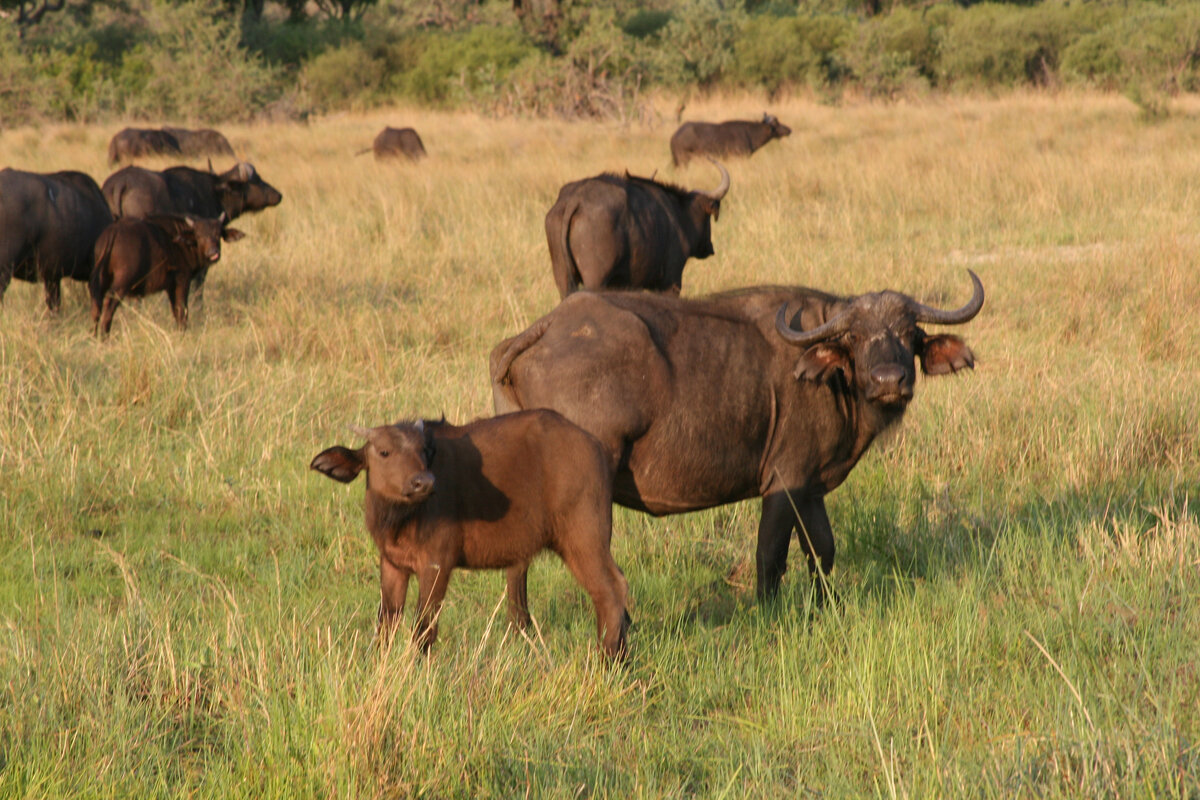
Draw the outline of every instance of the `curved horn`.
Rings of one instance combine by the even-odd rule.
[[[350,431],[359,435],[365,438],[369,438],[372,430],[355,424],[352,424],[347,426]]]
[[[808,346],[843,333],[849,327],[850,315],[844,311],[818,327],[808,331],[796,331],[789,326],[787,316],[787,304],[783,303],[776,316],[776,330],[785,340],[798,346]]]
[[[247,162],[239,162],[234,169],[234,179],[245,182],[251,180],[254,175],[254,169],[252,165]]]
[[[708,160],[720,171],[722,178],[721,184],[712,193],[700,192],[711,200],[716,201],[721,201],[730,188],[730,177],[728,172],[722,164],[709,156]]]
[[[944,324],[948,325],[965,323],[973,318],[982,308],[984,301],[984,290],[981,280],[972,270],[967,269],[974,286],[972,298],[963,306],[957,310],[947,311],[928,306],[909,298],[910,309],[915,313],[917,322]]]

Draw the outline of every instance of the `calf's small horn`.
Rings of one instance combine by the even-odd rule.
[[[962,324],[972,319],[982,308],[984,301],[984,290],[981,280],[972,270],[968,269],[968,273],[973,283],[973,296],[964,306],[955,310],[944,310],[925,305],[915,300],[910,299],[909,304],[918,322],[941,324]]]
[[[350,431],[365,438],[369,438],[372,430],[355,424],[352,424],[347,426]]]

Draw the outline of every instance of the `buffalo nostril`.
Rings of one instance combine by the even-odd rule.
[[[897,365],[889,364],[876,367],[870,373],[872,381],[878,384],[890,384],[898,386],[902,386],[907,382],[908,376],[904,369]]]

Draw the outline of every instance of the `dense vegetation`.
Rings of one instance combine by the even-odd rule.
[[[684,105],[697,93],[723,87],[759,88],[773,96],[796,88],[832,103],[848,92],[886,98],[962,90],[1078,86],[1122,91],[1151,115],[1161,115],[1170,96],[1199,89],[1200,3],[1196,0],[1003,3],[831,0],[676,0],[575,2],[571,0],[274,0],[65,0],[46,7],[50,0],[0,0],[10,23],[0,29],[0,125],[32,120],[95,120],[115,117],[215,121],[306,116],[310,113],[406,101],[441,107],[468,106],[488,113],[630,118],[646,113],[645,92],[657,88],[674,92]]]
[[[718,176],[708,163],[671,171],[666,126],[486,118],[473,112],[400,108],[323,116],[310,124],[230,123],[222,128],[285,197],[279,207],[237,220],[247,238],[226,247],[188,332],[177,333],[162,295],[124,305],[108,341],[93,338],[84,287],[66,281],[62,314],[46,315],[39,286],[15,281],[0,316],[0,797],[380,798],[1197,798],[1200,794],[1200,315],[1195,198],[1200,179],[1200,101],[1181,97],[1169,118],[1151,127],[1123,97],[1066,91],[921,103],[824,105],[782,97],[776,109],[796,132],[731,167],[733,184],[714,230],[715,255],[685,272],[685,295],[764,283],[804,284],[849,293],[892,287],[947,306],[966,300],[972,267],[989,293],[979,317],[958,329],[978,355],[974,372],[918,380],[914,402],[890,442],[879,442],[828,501],[838,547],[835,605],[814,613],[802,558],[794,551],[778,604],[754,602],[755,501],[660,520],[622,509],[614,517],[614,555],[631,582],[631,662],[611,669],[596,656],[591,603],[555,557],[534,563],[529,596],[538,627],[527,640],[504,626],[502,574],[456,572],[432,657],[373,644],[378,562],[362,521],[362,485],[340,486],[307,469],[320,449],[354,442],[346,427],[426,414],[461,421],[490,412],[487,352],[557,303],[541,220],[564,181],[610,168],[711,187]],[[64,123],[0,132],[0,161],[45,171],[71,165],[102,177],[112,125]],[[349,153],[397,118],[422,130],[431,157],[419,165],[384,166]],[[695,99],[693,114],[745,117],[762,107],[758,94]]]

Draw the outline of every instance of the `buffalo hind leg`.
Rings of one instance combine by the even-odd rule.
[[[626,636],[629,624],[629,616],[626,612],[628,585],[623,573],[612,558],[609,548],[609,535],[596,537],[571,548],[563,548],[560,554],[569,569],[593,601],[597,620],[597,630],[603,652],[611,659],[623,659],[627,654],[627,641]],[[584,529],[577,526],[576,531]]]
[[[396,566],[381,555],[380,562],[380,583],[381,597],[377,625],[377,631],[380,638],[385,643],[390,641],[392,635],[402,620],[411,572]]]
[[[190,286],[186,276],[181,276],[176,279],[175,284],[169,296],[172,312],[180,330],[186,329],[188,324],[188,299]]]
[[[807,555],[810,573],[813,577],[817,594],[817,601],[820,605],[829,593],[828,577],[833,567],[835,552],[835,546],[831,527],[822,496],[803,498],[797,502],[800,523],[797,527],[798,535]]]
[[[782,577],[786,570],[791,534],[796,521],[796,516],[787,492],[780,489],[763,496],[756,557],[757,579],[757,596],[760,601],[771,600],[777,595]]]
[[[99,326],[103,336],[108,336],[111,328],[113,316],[122,299],[117,293],[110,292],[105,294],[102,309]]]
[[[508,617],[511,624],[520,630],[525,630],[532,621],[528,610],[527,581],[528,564],[523,563],[508,568],[506,575],[507,585],[508,611]]]

